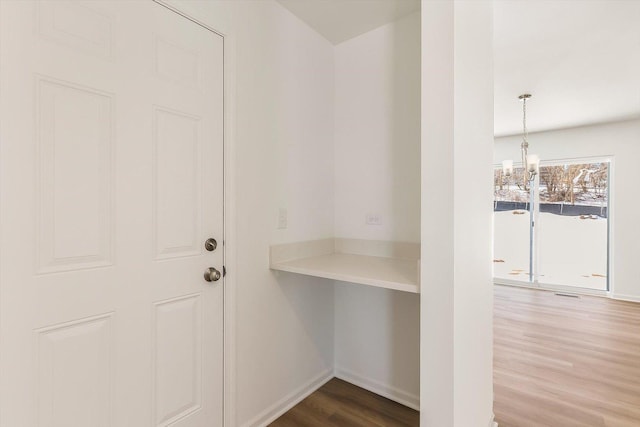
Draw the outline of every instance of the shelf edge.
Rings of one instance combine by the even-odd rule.
[[[363,277],[356,277],[337,273],[333,273],[321,270],[312,270],[299,267],[290,266],[285,263],[277,263],[269,265],[272,270],[281,271],[328,279],[341,281],[388,289],[412,293],[420,293],[420,286],[416,284],[412,284],[386,281]]]

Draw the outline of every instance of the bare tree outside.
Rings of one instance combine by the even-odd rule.
[[[578,164],[540,167],[540,178],[539,197],[540,203],[551,204],[561,204],[606,207],[608,202],[607,197],[607,191],[609,167],[609,163],[604,162],[600,163]],[[494,189],[496,202],[529,202],[529,193],[522,184],[523,168],[514,168],[513,176],[507,178],[503,174],[501,169],[496,169],[494,173]]]

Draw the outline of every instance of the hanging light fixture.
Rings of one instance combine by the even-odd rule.
[[[523,140],[521,144],[521,159],[524,170],[523,177],[523,184],[525,189],[528,189],[529,185],[535,178],[539,170],[539,158],[537,155],[528,153],[529,144],[528,141],[528,132],[526,122],[526,101],[532,97],[532,95],[527,93],[521,95],[518,97],[523,103]],[[503,166],[503,174],[507,177],[511,177],[513,173],[513,160],[504,160],[502,164]]]

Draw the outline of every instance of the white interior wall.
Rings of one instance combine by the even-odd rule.
[[[637,255],[640,251],[640,228],[636,225],[640,202],[637,187],[638,183],[636,162],[640,155],[640,119],[628,121],[548,131],[530,134],[530,152],[538,154],[542,160],[553,160],[611,156],[613,160],[610,192],[611,198],[610,224],[611,228],[611,262],[610,281],[612,297],[640,301],[640,284],[637,279],[636,267]],[[499,164],[505,159],[519,157],[521,135],[495,138],[494,155],[494,163]]]
[[[335,362],[336,376],[415,409],[419,409],[420,394],[419,371],[420,373],[419,346],[420,297],[416,294],[347,283],[337,282],[335,293]]]
[[[335,233],[337,237],[349,238],[419,242],[420,230],[420,90],[420,13],[416,12],[398,20],[335,46]],[[379,215],[381,225],[366,225],[365,218],[367,214]]]
[[[335,46],[335,237],[346,238],[418,242],[420,236],[420,14],[418,12]],[[337,376],[413,407],[419,407],[419,295],[338,282],[335,286],[335,363]],[[380,217],[381,225],[366,225],[365,218],[368,213]]]
[[[269,244],[325,238],[333,235],[333,91],[333,46],[274,1],[175,1],[171,3],[181,10],[232,36],[236,56],[235,141],[236,230],[235,247],[237,258],[236,271],[228,271],[235,278],[237,309],[236,339],[237,343],[236,378],[237,426],[263,425],[306,390],[333,375],[333,284],[326,280],[291,274],[277,274],[268,268]],[[288,209],[288,229],[277,230],[278,208]]]
[[[279,5],[271,2],[242,2],[235,22],[243,23],[237,27],[237,175],[238,333],[237,392],[239,425],[258,425],[279,409],[283,400],[317,378],[333,372],[333,289],[329,282],[299,275],[276,274],[268,269],[268,250],[270,244],[331,237],[333,229],[332,152],[326,149],[333,133],[333,50],[330,44]],[[277,230],[277,213],[280,206],[288,210],[288,229]]]
[[[316,379],[333,373],[333,287],[329,281],[293,274],[277,274],[268,268],[269,245],[273,244],[331,237],[333,233],[333,159],[329,144],[333,136],[333,48],[328,42],[276,3],[248,1],[238,5],[237,48],[237,254],[238,258],[237,367],[238,425],[260,425],[281,409],[288,396],[294,395]],[[288,229],[277,230],[278,209],[284,207],[288,212]]]
[[[490,426],[493,418],[492,350],[493,290],[491,278],[493,105],[493,90],[492,1],[431,2],[422,1],[422,126],[421,317],[421,426]]]

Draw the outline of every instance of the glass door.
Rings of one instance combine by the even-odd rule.
[[[514,169],[514,175],[508,179],[502,175],[502,169],[494,170],[494,278],[496,282],[563,288],[571,287],[602,291],[608,290],[609,180],[610,162],[604,161],[547,162],[540,166],[540,172],[530,188],[525,188],[522,182],[522,169]]]
[[[531,221],[532,207],[529,189],[523,186],[523,168],[514,167],[513,174],[509,179],[503,175],[501,168],[494,170],[494,265],[494,278],[509,282],[533,282],[531,227]]]
[[[608,233],[609,173],[610,165],[608,161],[550,164],[540,167],[539,184],[540,213],[534,228],[537,239],[537,280],[541,285],[554,286],[569,286],[604,291],[608,290]]]

